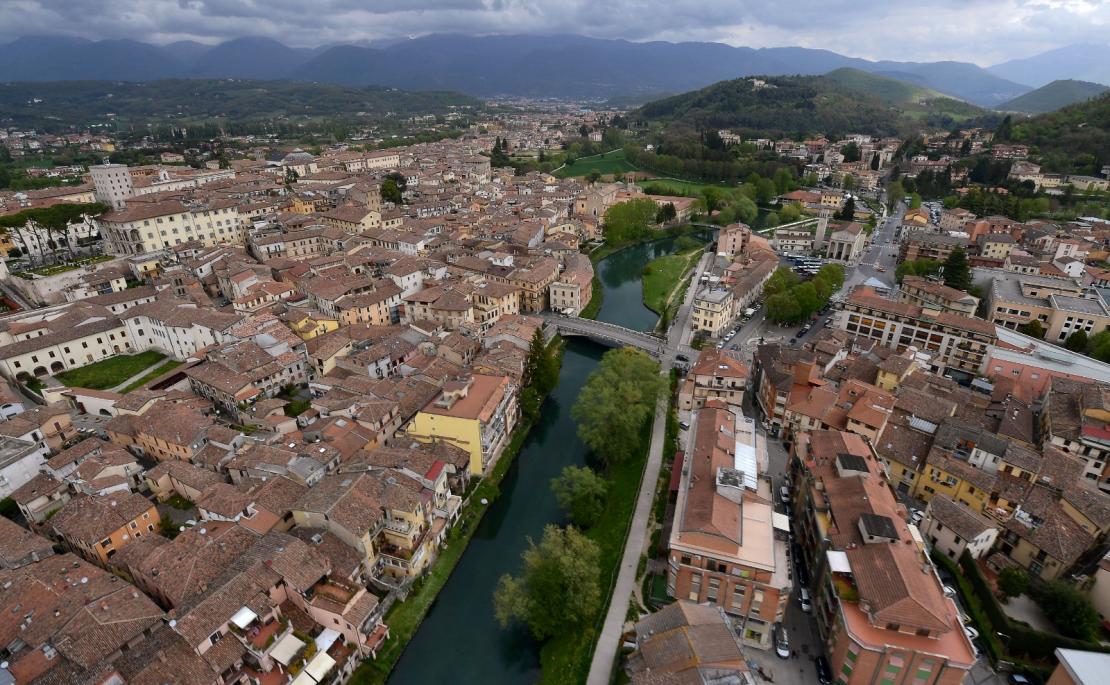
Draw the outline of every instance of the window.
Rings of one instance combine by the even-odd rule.
[[[112,542],[110,538],[107,538],[103,540],[100,543],[103,548],[108,548],[112,546]]]
[[[691,584],[688,598],[692,601],[699,601],[701,589],[701,574],[692,574],[691,579]]]

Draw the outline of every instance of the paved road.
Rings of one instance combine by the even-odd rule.
[[[637,583],[639,560],[646,546],[648,528],[656,486],[661,468],[669,397],[663,396],[657,404],[648,456],[629,532],[611,599],[593,657],[586,685],[608,685],[613,666],[616,660],[631,598]],[[660,360],[662,374],[668,374],[674,363],[676,351],[686,348],[681,345],[687,329],[696,287],[690,287],[674,323],[667,332],[667,346]],[[694,275],[695,283],[713,255],[707,254],[699,262]]]

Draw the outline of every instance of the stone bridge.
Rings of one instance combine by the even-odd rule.
[[[564,336],[575,336],[586,337],[598,343],[616,347],[631,346],[642,350],[656,357],[662,357],[667,351],[668,342],[665,338],[649,333],[637,331],[614,324],[572,316],[550,313],[542,314],[546,325],[547,334],[551,336],[557,333]]]

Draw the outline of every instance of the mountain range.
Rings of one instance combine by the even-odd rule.
[[[998,110],[1035,114],[1055,111],[1069,105],[1098,97],[1110,90],[1110,88],[1101,84],[1078,80],[1062,79],[1052,82],[998,106]]]
[[[545,97],[598,98],[686,91],[724,80],[753,75],[819,75],[844,67],[890,76],[983,106],[993,106],[1031,90],[1029,86],[969,63],[873,61],[846,56],[825,50],[792,47],[755,49],[703,42],[634,42],[567,35],[504,35],[479,37],[438,33],[379,47],[336,45],[313,49],[293,48],[267,38],[242,37],[212,47],[189,41],[160,46],[127,40],[91,41],[77,38],[50,36],[23,37],[0,47],[0,78],[9,81],[95,80],[141,81],[171,78],[221,78],[286,79],[354,86],[376,85],[414,90],[454,90],[477,96],[511,95]]]
[[[503,95],[577,98],[640,97],[686,91],[720,81],[755,75],[819,75],[847,67],[891,77],[982,106],[991,108],[1058,79],[1077,79],[1110,84],[1110,45],[1074,45],[984,68],[963,61],[921,62],[873,61],[819,49],[788,47],[755,49],[708,42],[634,42],[569,35],[507,35],[477,36],[435,34],[378,46],[340,44],[313,48],[292,48],[269,38],[243,37],[212,46],[186,40],[161,46],[129,40],[90,40],[55,36],[28,36],[0,46],[0,78],[11,81],[96,80],[142,81],[172,78],[233,78],[312,81],[350,86],[374,85],[414,90],[454,90],[477,96]]]

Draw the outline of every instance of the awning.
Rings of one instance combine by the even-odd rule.
[[[791,528],[790,525],[790,519],[784,514],[777,512],[772,512],[773,529],[789,532]]]
[[[297,637],[291,632],[276,643],[269,654],[273,658],[283,665],[288,666],[296,655],[306,645]]]
[[[336,661],[329,655],[325,652],[318,652],[314,658],[307,664],[303,672],[307,674],[317,682],[322,681],[335,665]]]
[[[851,567],[846,552],[834,550],[828,550],[826,554],[830,570],[839,573],[851,573]]]
[[[258,618],[257,614],[249,608],[244,606],[235,613],[231,619],[231,622],[239,628],[244,629]]]
[[[326,652],[335,642],[340,636],[339,632],[329,628],[325,628],[319,635],[317,635],[314,641],[317,648],[318,652]]]

